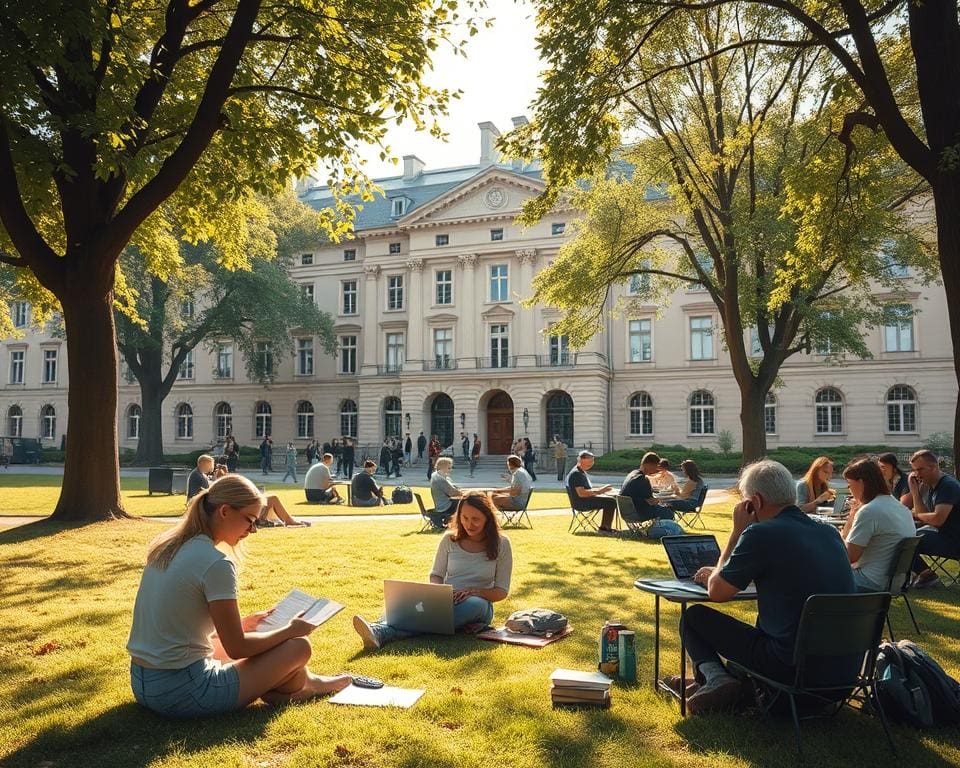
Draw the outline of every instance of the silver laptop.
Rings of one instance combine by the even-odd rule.
[[[386,620],[389,625],[406,632],[452,635],[454,631],[453,600],[453,589],[451,585],[389,580],[384,580],[384,595]]]

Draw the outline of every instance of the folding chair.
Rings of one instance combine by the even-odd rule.
[[[950,557],[924,554],[923,556],[933,571],[937,573],[941,581],[945,586],[950,587],[960,583],[960,560],[955,557]]]
[[[626,525],[626,531],[620,531],[625,535],[638,538],[646,538],[649,529],[656,520],[655,518],[641,521],[637,520],[638,515],[631,497],[618,494],[615,498],[617,503],[617,513],[622,523]]]
[[[695,527],[698,523],[701,529],[706,530],[705,525],[701,518],[701,512],[707,496],[708,488],[705,484],[699,492],[694,509],[686,511],[674,509],[675,514],[680,523],[690,528]]]
[[[432,532],[438,530],[435,525],[429,514],[436,511],[433,509],[426,509],[421,496],[419,493],[414,492],[413,494],[418,506],[421,516],[421,526],[418,533],[422,533],[428,531]]]
[[[603,510],[599,509],[577,510],[574,505],[574,499],[568,486],[567,493],[572,515],[572,519],[568,528],[568,532],[575,533],[580,530],[597,532],[599,529],[599,524],[596,519],[598,514]]]
[[[904,538],[899,543],[893,558],[887,580],[887,590],[893,598],[902,597],[914,626],[918,634],[922,634],[917,623],[907,596],[912,578],[912,565],[914,561],[916,550],[922,538],[922,536]],[[886,620],[891,642],[895,640],[890,619],[889,612]]]
[[[526,527],[533,528],[532,523],[527,512],[533,489],[531,489],[522,508],[518,510],[498,509],[503,518],[501,528],[521,528],[525,527],[523,523],[524,517],[526,520]]]
[[[833,715],[856,697],[861,704],[868,700],[878,714],[890,748],[897,754],[876,689],[875,667],[876,657],[891,597],[888,593],[837,594],[812,595],[807,599],[800,618],[793,658],[796,674],[792,683],[785,683],[766,677],[740,664],[728,660],[728,666],[749,676],[771,694],[762,707],[768,713],[781,694],[788,696],[795,730],[797,753],[801,753],[801,734],[796,697],[803,696],[818,699],[831,708]],[[808,664],[843,658],[860,658],[859,670],[850,674],[847,679],[835,681],[827,685],[808,679]]]

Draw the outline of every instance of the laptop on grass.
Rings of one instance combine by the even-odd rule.
[[[403,631],[421,634],[437,634],[454,635],[453,597],[453,587],[448,584],[438,584],[389,580],[384,580],[384,596],[386,620],[389,625]]]

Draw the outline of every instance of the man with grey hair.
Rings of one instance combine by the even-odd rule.
[[[780,463],[764,459],[748,466],[742,472],[739,487],[742,499],[733,509],[733,529],[716,567],[702,567],[693,579],[707,588],[711,602],[727,602],[753,582],[758,593],[758,617],[755,627],[699,603],[686,609],[681,628],[686,649],[695,670],[695,682],[688,688],[690,713],[701,714],[731,707],[741,696],[741,682],[729,673],[721,660],[730,659],[771,678],[790,683],[795,677],[793,653],[800,616],[807,597],[820,593],[845,594],[857,591],[843,541],[832,527],[812,520],[796,506],[795,484],[789,471]],[[833,666],[816,671],[829,678],[846,674],[847,670]],[[679,687],[679,678],[668,683]]]

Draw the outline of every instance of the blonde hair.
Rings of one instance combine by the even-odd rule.
[[[441,469],[450,468],[453,466],[453,462],[452,458],[448,457],[441,457],[436,460],[435,465],[435,469],[439,470]]]
[[[148,547],[147,564],[162,570],[168,566],[183,544],[194,537],[203,534],[213,538],[211,522],[215,509],[225,504],[235,509],[240,509],[258,503],[262,506],[265,502],[265,498],[251,481],[242,475],[231,474],[218,479],[192,497],[183,518],[175,526],[156,537]]]

